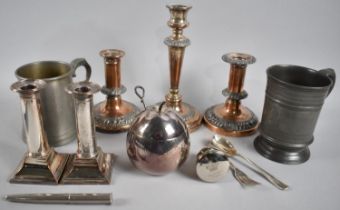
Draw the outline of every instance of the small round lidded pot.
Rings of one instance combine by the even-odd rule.
[[[202,180],[206,182],[216,182],[221,180],[225,177],[228,172],[230,168],[230,163],[226,154],[219,150],[215,148],[209,147],[204,147],[199,151],[197,155],[196,170],[197,176]]]
[[[143,99],[145,90],[140,86],[136,86],[135,91],[137,95],[141,100],[144,106],[145,110],[138,114],[127,134],[127,153],[131,162],[139,169],[151,175],[164,175],[175,170],[186,160],[190,146],[188,129],[183,119],[175,113],[177,112],[170,109],[162,109],[164,104],[163,102],[160,106],[150,107],[146,108]],[[137,91],[142,90],[142,95]]]

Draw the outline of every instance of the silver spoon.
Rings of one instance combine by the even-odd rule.
[[[260,183],[256,181],[251,178],[244,172],[238,168],[229,160],[230,168],[235,179],[239,182],[241,186],[245,188],[245,187],[249,187],[257,185],[260,185]],[[211,144],[209,144],[209,148],[215,148],[213,149],[220,151],[218,152],[222,152],[227,156],[229,155],[225,153],[226,152],[222,150]]]
[[[211,143],[213,145],[218,148],[222,150],[230,157],[238,156],[253,166],[252,169],[259,174],[269,181],[272,184],[276,187],[281,190],[286,190],[290,187],[288,185],[279,180],[261,167],[256,164],[256,163],[240,154],[231,143],[231,142],[224,138],[214,135],[213,139]]]

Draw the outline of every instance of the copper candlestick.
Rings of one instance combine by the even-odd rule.
[[[247,92],[243,88],[244,81],[246,70],[247,64],[252,64],[256,61],[255,57],[247,54],[239,53],[230,53],[222,56],[222,60],[230,64],[229,84],[227,88],[222,91],[222,94],[228,98],[224,104],[219,104],[211,107],[206,110],[204,117],[205,122],[207,127],[213,131],[219,134],[229,136],[245,136],[250,135],[255,132],[258,126],[258,120],[254,113],[246,107],[241,105],[241,100],[247,97]]]
[[[90,82],[80,82],[72,84],[67,88],[67,92],[73,95],[75,111],[77,134],[78,149],[76,154],[71,155],[67,164],[61,183],[68,184],[109,184],[111,180],[112,166],[116,157],[110,153],[105,153],[96,145],[94,120],[93,111],[93,95],[100,90],[100,86]]]
[[[56,152],[49,146],[47,136],[44,129],[41,107],[40,91],[45,87],[46,83],[42,80],[21,80],[11,85],[11,90],[19,93],[20,96],[22,112],[24,124],[24,132],[27,144],[28,151],[15,172],[14,176],[10,180],[11,183],[30,183],[53,184],[58,184],[68,158],[68,155],[64,154],[60,154]]]
[[[163,42],[168,46],[169,52],[170,74],[170,88],[169,93],[165,96],[166,102],[166,107],[174,109],[185,121],[188,128],[190,132],[194,131],[200,126],[202,118],[201,114],[192,106],[186,103],[182,102],[182,97],[179,93],[179,85],[181,69],[185,50],[186,47],[190,45],[190,40],[183,35],[183,29],[189,26],[189,24],[186,19],[188,10],[192,9],[190,6],[178,5],[171,5],[166,7],[170,10],[171,17],[167,24],[172,30],[172,35],[166,38]]]
[[[122,100],[121,95],[126,91],[126,87],[121,84],[120,61],[125,54],[123,51],[114,49],[101,50],[100,55],[104,58],[105,68],[105,73],[106,85],[102,87],[101,92],[108,96],[106,100],[96,105],[94,109],[95,115],[95,122],[97,131],[108,132],[119,132],[126,131],[131,125],[135,117],[140,111],[137,106],[129,102]]]

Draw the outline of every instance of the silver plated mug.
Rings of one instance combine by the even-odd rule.
[[[255,139],[254,144],[256,150],[263,156],[274,161],[286,164],[297,164],[302,163],[308,160],[310,156],[310,152],[308,146],[314,141],[313,133],[324,101],[334,87],[336,77],[334,69],[325,69],[317,71],[306,67],[291,65],[275,65],[267,68],[267,83],[265,100],[261,122],[259,128],[260,135]]]
[[[75,76],[75,72],[78,67],[83,66],[86,71],[86,81],[90,80],[91,72],[91,67],[84,58],[78,58],[69,63],[57,61],[41,61],[27,64],[20,67],[16,70],[15,75],[19,80],[26,79],[43,79],[47,84],[41,93],[42,111],[42,115],[44,122],[44,128],[48,137],[48,141],[51,146],[60,146],[66,144],[75,139],[76,135],[76,128],[74,108],[72,97],[65,92],[65,87],[72,82],[72,77]]]

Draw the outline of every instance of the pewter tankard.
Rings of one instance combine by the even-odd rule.
[[[27,64],[18,68],[15,73],[16,77],[20,80],[25,79],[42,79],[47,83],[45,88],[41,91],[42,115],[44,122],[44,128],[46,132],[50,146],[60,146],[66,144],[75,139],[76,135],[76,129],[74,109],[73,101],[72,97],[65,92],[65,87],[71,83],[72,83],[72,76],[75,76],[75,72],[78,67],[83,66],[86,71],[86,81],[88,81],[91,75],[91,68],[84,58],[78,58],[69,63],[54,61],[41,61]]]
[[[308,160],[310,156],[310,152],[308,147],[314,140],[313,134],[319,114],[325,99],[330,93],[334,87],[336,75],[334,69],[325,69],[318,71],[308,68],[300,66],[288,65],[275,65],[267,68],[267,83],[265,100],[262,117],[259,129],[260,135],[255,139],[254,144],[255,148],[260,154],[269,159],[278,162],[286,164],[297,164],[302,163]]]

